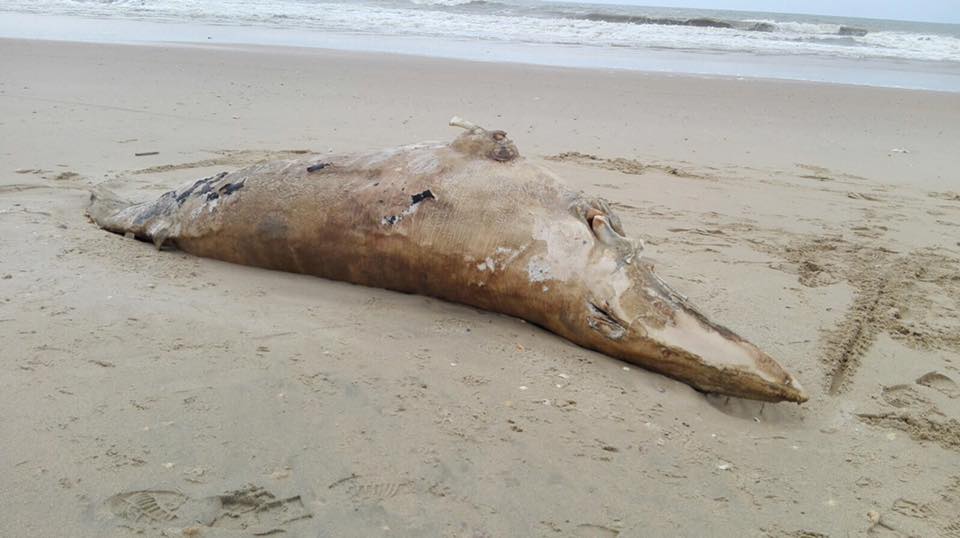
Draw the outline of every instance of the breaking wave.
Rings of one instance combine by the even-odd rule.
[[[779,32],[801,34],[853,36],[864,36],[869,32],[865,29],[857,27],[834,24],[819,24],[788,22],[779,22],[771,20],[728,20],[705,17],[686,18],[653,17],[649,16],[591,12],[586,14],[573,16],[569,18],[614,23],[645,24],[673,26],[731,29],[762,32]],[[432,1],[430,0],[413,0],[417,1]]]

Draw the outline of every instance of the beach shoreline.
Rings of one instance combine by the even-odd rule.
[[[0,509],[0,528],[19,536],[237,535],[283,531],[294,536],[666,536],[733,535],[783,538],[893,533],[930,536],[952,533],[960,490],[956,464],[960,414],[960,245],[955,143],[960,137],[960,94],[786,81],[681,76],[286,47],[125,45],[0,38],[0,341],[0,407],[7,500]],[[523,156],[555,172],[574,188],[610,200],[628,234],[646,241],[645,256],[665,279],[711,317],[763,348],[797,376],[811,395],[809,403],[770,405],[700,394],[683,384],[580,348],[519,320],[423,297],[200,259],[101,231],[83,216],[91,187],[102,184],[133,200],[148,200],[185,182],[297,151],[345,153],[455,137],[446,122],[454,114],[509,134]],[[223,515],[245,502],[264,505],[257,518]],[[137,517],[131,506],[158,506],[167,516]]]
[[[765,79],[936,91],[960,92],[960,62],[886,58],[824,57],[812,55],[760,54],[737,51],[701,51],[652,47],[647,48],[595,47],[567,44],[501,42],[421,36],[382,35],[292,28],[243,26],[238,24],[207,24],[196,22],[143,20],[6,12],[0,20],[0,38],[52,40],[109,44],[123,44],[248,47],[282,47],[392,54],[494,63],[509,63],[559,67],[609,69],[677,76],[714,76],[751,79]]]

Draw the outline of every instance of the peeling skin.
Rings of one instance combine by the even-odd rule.
[[[555,280],[550,265],[548,265],[546,261],[541,258],[532,258],[527,265],[527,273],[528,281],[532,283],[543,282],[551,280]]]
[[[713,323],[655,275],[652,266],[641,258],[642,243],[630,237],[606,202],[571,191],[552,172],[526,161],[503,131],[489,131],[459,119],[453,123],[467,130],[449,144],[426,143],[352,155],[310,155],[303,159],[270,162],[190,183],[151,202],[130,205],[114,199],[109,193],[95,192],[89,214],[102,228],[210,258],[437,297],[521,318],[537,324],[580,345],[679,379],[702,391],[769,401],[803,401],[807,398],[798,382],[769,356],[728,329]],[[321,161],[327,166],[309,171]]]

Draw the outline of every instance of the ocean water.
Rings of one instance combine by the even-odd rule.
[[[477,59],[745,76],[760,76],[960,91],[960,25],[802,15],[525,0],[106,0],[0,0],[0,36],[119,41],[205,41],[298,45],[400,52]]]

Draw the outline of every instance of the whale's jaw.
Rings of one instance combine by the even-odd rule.
[[[587,330],[592,331],[591,346],[605,353],[683,381],[701,391],[770,402],[787,401],[801,403],[808,400],[808,396],[797,379],[771,357],[756,346],[725,327],[714,323],[701,313],[684,297],[672,289],[657,276],[650,265],[638,261],[622,267],[613,277],[608,271],[605,280],[620,278],[621,282],[596,288],[594,298],[587,301],[585,312]]]

